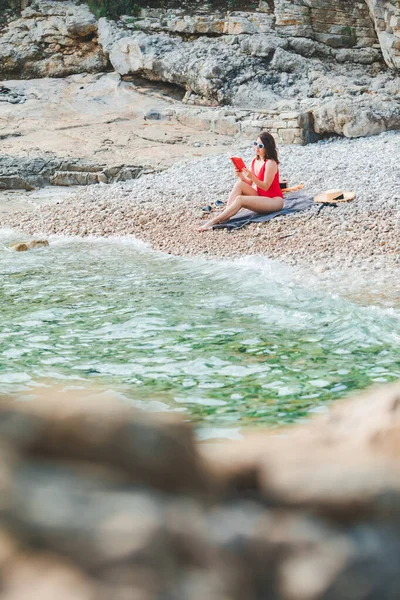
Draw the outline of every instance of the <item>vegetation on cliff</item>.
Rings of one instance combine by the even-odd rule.
[[[0,25],[6,21],[10,16],[15,16],[19,14],[22,8],[21,4],[22,4],[21,0],[0,0]]]
[[[138,16],[143,7],[155,8],[183,8],[189,10],[199,8],[212,11],[219,10],[227,11],[228,10],[253,10],[258,6],[258,2],[247,2],[243,0],[210,0],[204,3],[197,0],[186,0],[180,3],[175,0],[86,0],[93,14],[97,17],[109,17],[114,19],[118,19],[120,15],[127,15]]]
[[[90,9],[97,18],[104,17],[109,17],[114,19],[118,19],[120,15],[127,15],[138,16],[141,7],[131,0],[88,0],[87,3]]]

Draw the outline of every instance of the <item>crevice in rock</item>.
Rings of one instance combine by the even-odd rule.
[[[85,36],[80,36],[79,38],[79,42],[82,43],[88,43],[92,42],[93,43],[98,43],[93,41],[96,37],[97,39],[97,32],[91,32],[91,33]]]
[[[155,91],[158,96],[164,99],[181,102],[187,90],[187,88],[183,85],[162,81],[155,80],[154,77],[150,78],[146,77],[147,73],[140,73],[142,74],[128,75],[124,75],[121,77],[122,81],[128,82],[134,84],[138,91],[142,93],[149,93],[153,95]]]
[[[8,134],[4,134],[0,135],[0,140],[3,140],[11,138],[20,137],[23,135],[20,133],[10,133]]]
[[[346,136],[332,132],[327,132],[329,133],[314,133],[315,139],[311,140],[314,142],[323,141],[333,141],[346,138],[344,137]]]

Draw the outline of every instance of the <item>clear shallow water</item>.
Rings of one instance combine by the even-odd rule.
[[[41,386],[57,385],[67,389],[99,384],[105,390],[112,390],[123,400],[150,410],[176,410],[202,424],[204,437],[245,425],[262,423],[276,425],[292,422],[324,409],[325,403],[374,383],[391,381],[400,378],[400,313],[397,309],[358,305],[310,286],[295,284],[293,272],[282,265],[259,259],[228,263],[187,260],[169,257],[132,242],[82,241],[52,238],[50,247],[24,253],[9,252],[5,246],[16,237],[4,232],[0,238],[0,390],[30,399]]]

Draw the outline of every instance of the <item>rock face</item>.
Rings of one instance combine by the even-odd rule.
[[[303,38],[322,43],[332,48],[370,48],[379,41],[386,62],[390,68],[399,68],[399,49],[397,43],[399,36],[399,7],[395,0],[365,0],[358,2],[351,0],[336,0],[333,6],[331,0],[275,0],[271,2],[260,0],[257,12],[229,11],[231,7],[226,3],[227,14],[220,12],[213,15],[205,13],[196,16],[196,8],[188,2],[179,3],[179,10],[166,11],[161,9],[142,12],[142,18],[135,22],[135,27],[178,34],[220,35],[263,34],[270,33],[273,28],[281,36]],[[163,1],[162,6],[169,4]]]
[[[334,133],[352,137],[398,128],[400,115],[400,78],[389,71],[383,60],[392,68],[396,67],[396,29],[400,13],[394,5],[340,0],[333,8],[327,0],[288,1],[278,0],[273,4],[260,3],[259,12],[203,13],[186,14],[184,9],[143,9],[138,19],[124,17],[120,23],[99,19],[99,39],[115,70],[123,76],[138,75],[153,80],[175,84],[187,92],[184,101],[194,104],[227,105],[246,110],[310,112],[315,122],[315,133],[321,135]],[[325,123],[323,115],[330,115]],[[385,26],[384,36],[381,30]]]
[[[336,0],[334,4],[328,0],[296,0],[292,1],[284,0],[278,0],[275,4],[276,26],[283,34],[298,37],[306,37],[325,44],[333,48],[369,48],[377,41],[373,24],[369,16],[368,8],[365,2],[354,2],[350,0]]]
[[[230,11],[219,2],[219,10],[190,5],[188,0],[176,8],[143,8],[139,17],[123,17],[117,22],[101,18],[98,23],[85,5],[66,1],[35,0],[23,12],[21,18],[11,23],[0,38],[0,77],[60,77],[71,73],[104,71],[109,64],[123,77],[144,78],[173,85],[180,89],[185,103],[212,106],[230,105],[236,110],[288,112],[310,115],[316,126],[303,139],[334,134],[356,137],[399,128],[400,111],[400,7],[397,0],[336,0],[333,8],[331,0],[261,0],[256,10]],[[0,99],[20,103],[23,99],[0,94]]]
[[[137,598],[191,600],[228,598],[232,600],[268,598],[280,600],[364,600],[368,598],[396,598],[400,595],[399,558],[400,462],[399,449],[400,421],[400,388],[395,385],[342,404],[325,417],[277,436],[263,432],[251,435],[240,443],[198,446],[188,425],[174,418],[162,419],[147,416],[97,398],[84,401],[61,392],[26,402],[2,399],[0,405],[1,481],[0,547],[2,566],[0,577],[3,598],[42,600],[96,600]]]
[[[97,21],[85,5],[78,5],[72,2],[57,2],[37,0],[24,10],[20,19],[9,23],[8,28],[0,37],[0,78],[64,77],[71,74],[85,72],[97,72],[106,70],[108,63],[97,41]]]
[[[389,68],[400,70],[400,6],[397,0],[390,1],[372,0],[366,0],[369,7],[371,16],[374,22],[383,56]]]

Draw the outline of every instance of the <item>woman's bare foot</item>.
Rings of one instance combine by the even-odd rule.
[[[212,230],[214,224],[211,221],[207,221],[207,222],[198,228],[199,233],[200,232],[203,232],[208,230]]]

